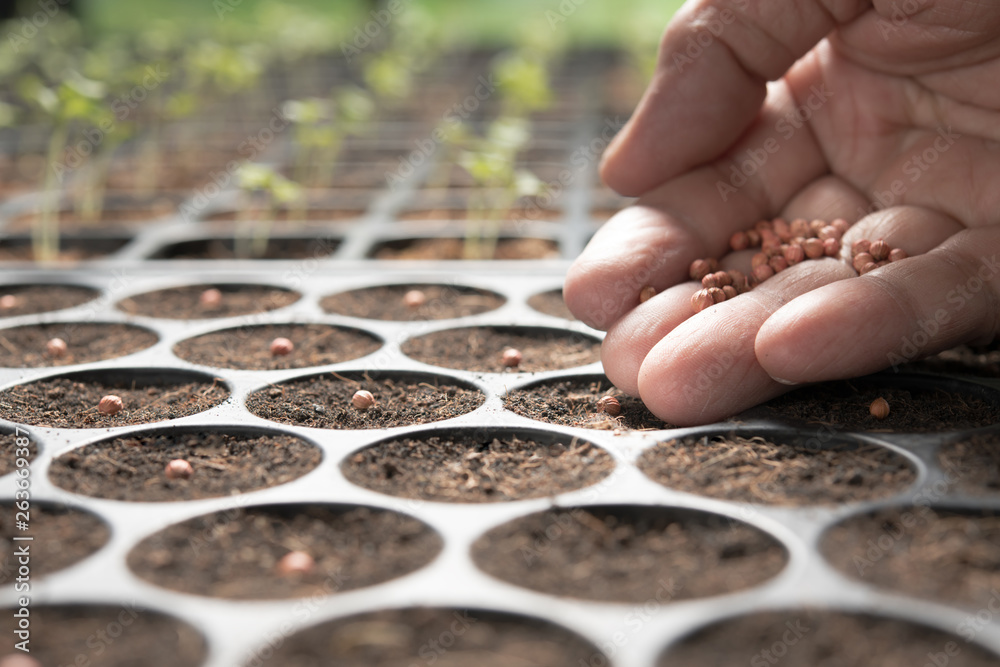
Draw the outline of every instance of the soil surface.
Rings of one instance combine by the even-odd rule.
[[[927,358],[904,365],[905,370],[954,374],[964,374],[981,377],[1000,378],[1000,352],[995,341],[992,345],[972,347],[963,345]]]
[[[373,429],[429,423],[459,416],[478,408],[486,398],[477,390],[450,383],[434,376],[408,375],[370,379],[361,376],[330,373],[277,384],[255,392],[247,399],[247,408],[257,416],[282,423],[316,428],[337,429]],[[351,399],[357,390],[371,391],[377,403],[368,410],[358,410],[351,405]]]
[[[954,667],[987,667],[998,664],[1000,658],[958,636],[913,623],[884,617],[806,609],[743,615],[713,624],[686,637],[663,654],[657,663],[657,667],[713,667],[737,665],[780,665],[784,667],[920,667],[931,664],[928,656],[938,656],[939,663]],[[944,653],[947,646],[952,654]]]
[[[368,319],[398,321],[415,321],[448,319],[470,316],[497,309],[505,303],[504,297],[490,291],[456,285],[427,284],[377,286],[349,291],[324,297],[319,304],[326,312]],[[411,291],[421,291],[426,299],[422,306],[409,306],[404,301],[404,296]]]
[[[17,297],[12,306],[4,308],[0,306],[0,318],[55,311],[74,307],[90,301],[98,297],[100,293],[96,290],[83,287],[63,285],[15,285],[0,285],[0,297],[9,295]]]
[[[206,642],[199,632],[187,624],[158,612],[137,606],[134,600],[118,606],[73,605],[57,606],[31,605],[31,656],[43,666],[86,665],[93,667],[196,667],[202,664],[207,654]],[[15,636],[8,632],[0,640],[0,655],[20,652],[14,649]],[[11,617],[15,610],[7,609],[2,612]]]
[[[229,390],[222,383],[167,381],[142,371],[133,377],[102,380],[87,376],[83,379],[75,376],[48,379],[12,387],[0,392],[0,418],[21,424],[57,428],[100,428],[148,423],[183,417],[205,411],[223,402],[229,395]],[[122,399],[125,408],[113,416],[98,412],[97,407],[102,397],[114,394]]]
[[[369,252],[369,257],[384,260],[514,260],[559,258],[559,247],[555,241],[536,238],[500,238],[491,254],[484,256],[485,250],[470,248],[462,238],[419,238],[379,243]]]
[[[408,667],[425,663],[445,667],[558,667],[607,664],[607,659],[600,651],[575,634],[544,620],[488,611],[428,608],[409,608],[379,611],[326,622],[292,635],[274,652],[273,663],[289,667]]]
[[[886,448],[875,445],[840,443],[822,445],[818,440],[811,442],[802,437],[744,437],[719,435],[669,440],[645,451],[637,462],[640,469],[654,481],[676,490],[739,502],[792,505],[856,502],[890,496],[907,488],[917,478],[914,469],[904,457]]]
[[[158,336],[147,329],[130,325],[113,323],[104,324],[84,323],[59,323],[53,324],[30,325],[0,330],[0,367],[51,367],[86,363],[125,356],[150,347],[158,341]],[[47,351],[47,342],[54,338],[61,338],[67,345],[67,352],[61,356],[54,356]]]
[[[15,431],[7,433],[0,433],[0,476],[6,475],[16,470],[17,450],[23,447],[23,441],[21,446],[17,444],[18,437]],[[34,441],[29,439],[27,447],[30,454],[26,457],[29,462],[33,461],[37,455],[38,449]],[[20,436],[22,438],[26,437],[23,430]]]
[[[607,506],[550,510],[512,521],[489,531],[473,545],[472,554],[477,565],[491,576],[541,592],[592,600],[635,603],[690,599],[732,592],[755,586],[781,572],[788,556],[777,540],[750,526],[717,515],[681,509],[629,506]]]
[[[401,352],[420,362],[442,367],[480,372],[503,372],[508,370],[520,372],[534,372],[556,370],[586,365],[600,360],[600,341],[594,337],[565,330],[522,327],[465,327],[445,330],[410,339],[401,344]],[[508,347],[522,352],[522,360],[516,369],[508,369],[502,362],[503,353]]]
[[[131,237],[113,236],[99,238],[88,238],[60,237],[58,254],[53,261],[60,263],[75,263],[102,257],[115,253],[131,241]],[[36,261],[30,237],[11,237],[0,240],[0,261]]]
[[[313,504],[241,508],[201,516],[169,527],[142,541],[128,556],[128,566],[138,575],[157,585],[191,594],[232,599],[281,599],[330,594],[371,586],[412,572],[428,564],[442,549],[442,540],[433,530],[416,519],[389,511],[353,506],[325,506]],[[306,551],[316,562],[309,573],[280,574],[276,569],[279,560],[291,551]]]
[[[465,430],[446,436],[432,436],[422,439],[406,438],[380,443],[356,453],[341,465],[345,477],[356,484],[388,495],[436,501],[461,502],[493,502],[550,496],[591,485],[606,477],[614,467],[613,459],[603,450],[589,443],[563,436],[545,444],[537,442],[526,435],[499,435],[492,430]]]
[[[54,460],[49,471],[50,480],[59,487],[78,494],[108,499],[147,502],[190,500],[233,495],[284,484],[304,475],[319,465],[322,455],[318,448],[298,438],[287,435],[266,435],[232,434],[203,428],[196,432],[180,432],[172,429],[145,434],[135,433],[74,449]],[[173,459],[186,459],[195,472],[191,479],[168,479],[164,473],[166,464]]]
[[[959,489],[965,493],[972,495],[1000,494],[1000,438],[996,435],[980,435],[964,440],[942,445],[938,453],[938,461],[951,478],[955,480]]]
[[[562,294],[562,290],[558,289],[537,294],[529,298],[528,305],[535,310],[544,314],[568,320],[576,320],[566,305]]]
[[[30,565],[32,578],[41,577],[73,565],[94,553],[107,543],[110,533],[108,527],[94,515],[62,506],[45,504],[32,501],[26,516],[18,511],[13,502],[0,503],[0,543],[4,560],[0,569],[0,585],[10,585],[18,575],[17,560],[14,554],[16,548],[29,545]],[[13,541],[14,536],[22,537],[29,536],[35,538],[30,541]],[[28,525],[27,531],[17,528],[17,521],[25,521]]]
[[[202,239],[179,242],[163,246],[150,255],[150,259],[232,260],[236,259],[265,260],[325,258],[334,253],[341,244],[341,240],[337,238],[270,238],[262,255],[238,255],[233,237],[222,238]]]
[[[860,380],[825,383],[794,391],[747,412],[747,416],[759,414],[780,419],[822,424],[839,429],[879,432],[934,432],[982,427],[1000,422],[1000,399],[987,400],[975,394],[956,391],[945,385],[933,389],[912,385],[909,389],[876,385]],[[870,403],[880,396],[890,404],[890,414],[881,421],[870,414]]]
[[[1000,589],[1000,518],[985,511],[963,513],[925,507],[908,507],[849,518],[832,528],[822,538],[821,550],[834,567],[850,577],[903,594],[955,603],[976,609],[985,608]]]
[[[560,425],[607,430],[647,430],[668,429],[674,427],[654,416],[638,398],[628,396],[613,386],[607,378],[602,376],[583,376],[571,379],[547,381],[509,392],[503,397],[504,408],[520,415],[536,420]],[[604,396],[614,396],[619,402],[621,410],[619,416],[613,417],[598,409],[597,402]]]
[[[231,284],[201,284],[154,291],[127,298],[116,304],[119,309],[129,314],[168,319],[203,319],[228,317],[266,312],[286,307],[299,300],[302,296],[295,292],[279,288],[261,285]],[[219,306],[207,306],[200,303],[201,294],[210,287],[219,290],[223,296]]]
[[[260,209],[254,209],[250,211],[222,211],[210,214],[204,220],[209,221],[228,221],[263,220],[267,219],[278,222],[299,221],[314,221],[318,222],[347,220],[361,217],[366,213],[365,209],[343,209],[313,208],[309,207],[304,210],[290,210],[282,207],[273,212]]]
[[[174,347],[174,354],[193,363],[220,368],[267,370],[309,367],[337,363],[365,356],[381,348],[382,342],[372,335],[359,330],[320,324],[275,324],[225,329],[182,341]],[[295,346],[290,354],[279,356],[272,355],[270,348],[272,341],[279,337],[287,338]]]

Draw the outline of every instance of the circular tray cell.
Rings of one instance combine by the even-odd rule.
[[[207,652],[206,642],[200,633],[190,625],[166,615],[137,605],[134,599],[118,605],[79,605],[41,606],[33,604],[30,609],[30,657],[39,662],[30,664],[49,666],[64,665],[87,665],[91,667],[123,667],[133,665],[148,667],[196,667],[204,662]],[[7,631],[0,640],[0,654],[23,654],[13,646],[21,640],[14,634]],[[7,609],[2,612],[11,619],[17,609]]]
[[[557,289],[537,294],[529,298],[528,305],[533,309],[544,314],[568,320],[576,320],[576,319],[565,304],[561,289]]]
[[[433,664],[445,667],[560,667],[583,665],[608,665],[607,658],[595,647],[577,635],[546,620],[477,609],[409,608],[386,610],[356,615],[327,622],[301,631],[287,638],[273,654],[272,663],[290,667],[321,666],[354,667],[410,667],[414,665]]]
[[[60,505],[48,504],[31,501],[26,512],[14,503],[21,501],[8,501],[0,504],[0,544],[6,556],[10,556],[27,545],[30,559],[30,577],[37,578],[64,569],[92,555],[107,543],[110,533],[108,528],[102,520],[92,514]],[[11,585],[19,575],[18,566],[0,568],[0,585]],[[31,541],[14,540],[13,537],[34,537]]]
[[[823,537],[820,548],[832,565],[848,576],[899,593],[965,605],[974,608],[984,608],[1000,588],[1000,518],[986,511],[955,511],[925,506],[913,506],[893,509],[852,517],[830,528]]]
[[[933,628],[902,620],[870,615],[808,609],[794,609],[758,613],[726,619],[690,634],[668,649],[657,662],[657,667],[742,665],[795,667],[838,666],[867,667],[923,667],[927,665],[958,667],[987,667],[998,664],[999,657],[961,637]]]
[[[128,565],[137,575],[159,586],[191,594],[232,599],[282,599],[329,594],[371,586],[408,574],[428,564],[442,549],[442,540],[432,529],[416,519],[395,512],[360,506],[311,504],[237,508],[197,517],[167,528],[141,541],[128,556]],[[305,552],[313,561],[307,571],[283,572],[280,563],[289,552]]]
[[[942,445],[938,453],[938,462],[962,492],[972,495],[1000,494],[1000,436],[984,434]]]
[[[551,496],[591,485],[605,478],[615,466],[612,458],[603,450],[590,443],[566,436],[537,431],[490,429],[440,431],[384,441],[359,451],[341,465],[345,477],[356,484],[388,495],[445,502],[493,502]]]
[[[149,259],[177,260],[181,259],[198,260],[303,260],[324,258],[330,256],[337,250],[341,243],[340,238],[287,238],[273,237],[269,238],[262,254],[253,255],[251,250],[237,249],[233,236],[228,237],[190,240],[165,245],[149,256]]]
[[[321,300],[320,305],[326,312],[361,318],[380,320],[403,321],[437,320],[471,316],[497,309],[506,302],[502,296],[490,291],[457,285],[431,284],[407,284],[369,287],[327,296]],[[420,293],[408,296],[412,292]]]
[[[743,416],[762,416],[795,423],[819,424],[839,429],[879,432],[936,432],[977,428],[1000,422],[1000,395],[995,391],[974,384],[915,376],[870,376],[859,380],[823,383],[794,391],[747,412]],[[880,397],[889,403],[890,413],[883,419],[878,419],[870,414],[871,402]]]
[[[604,375],[588,375],[564,379],[546,380],[513,390],[504,396],[503,402],[506,409],[531,419],[561,425],[606,430],[654,430],[675,428],[651,413],[639,399],[626,395],[614,387]],[[612,396],[619,402],[620,414],[613,417],[599,407],[598,402],[603,396]]]
[[[473,545],[472,553],[475,563],[487,573],[510,583],[545,593],[598,601],[636,603],[647,602],[653,595],[659,602],[696,598],[733,592],[760,584],[783,570],[788,554],[776,539],[749,525],[718,515],[689,509],[616,505],[553,509],[511,521],[488,532]]]
[[[201,284],[158,290],[126,298],[116,305],[119,309],[129,314],[168,319],[203,319],[228,317],[259,313],[283,308],[299,300],[301,295],[293,291],[265,285],[231,284]],[[203,293],[211,288],[221,292],[221,300],[205,303],[202,298]]]
[[[417,238],[387,241],[376,244],[369,254],[370,258],[385,260],[530,260],[559,258],[559,247],[555,241],[538,238],[500,238],[490,254],[481,246],[474,247],[468,246],[463,238]]]
[[[116,252],[125,246],[133,239],[129,236],[113,235],[87,236],[72,236],[60,235],[58,253],[53,261],[65,264],[70,264],[108,256]],[[32,238],[28,236],[10,236],[0,240],[0,261],[14,261],[31,262],[36,261]]]
[[[229,390],[220,380],[198,373],[158,369],[117,369],[113,370],[80,372],[48,378],[25,384],[12,386],[0,391],[0,417],[16,423],[53,428],[96,428],[142,424],[178,418],[202,412],[222,403],[229,395]],[[109,394],[122,399],[123,408],[116,414],[102,414],[98,409],[101,399]]]
[[[524,372],[549,371],[581,366],[600,361],[600,341],[592,336],[559,329],[518,327],[474,327],[449,329],[406,340],[400,348],[405,355],[424,363],[448,368],[482,372],[502,372],[509,369]],[[522,359],[516,369],[510,369],[503,364],[504,351],[510,348],[520,351]]]
[[[287,483],[304,475],[319,465],[323,455],[317,447],[295,436],[223,427],[198,427],[151,430],[108,439],[69,451],[54,460],[49,470],[50,480],[59,487],[78,494],[117,500],[147,502],[191,500],[235,495]],[[190,478],[168,478],[165,472],[168,463],[177,459],[187,460],[194,473]]]
[[[114,323],[101,324],[91,323],[56,323],[24,326],[0,330],[0,367],[50,367],[94,362],[128,355],[150,347],[160,340],[157,335],[147,329],[130,325]],[[52,339],[61,339],[65,344],[65,351],[50,348],[49,343]]]
[[[907,458],[884,447],[842,439],[832,440],[826,433],[824,439],[789,433],[745,437],[731,434],[692,436],[660,443],[642,454],[637,463],[640,469],[656,482],[673,489],[732,501],[781,505],[824,504],[867,501],[900,493],[915,481],[917,474]]]
[[[213,332],[182,341],[174,347],[174,354],[188,361],[207,366],[247,370],[267,370],[310,367],[343,362],[365,356],[381,348],[382,342],[373,335],[357,329],[319,324],[275,324],[237,327]],[[287,338],[294,346],[290,354],[272,355],[271,344],[278,338]]]
[[[292,425],[331,429],[374,429],[430,423],[459,416],[475,410],[486,400],[480,390],[454,380],[431,375],[406,373],[380,374],[376,380],[359,373],[330,373],[301,378],[270,386],[255,392],[247,399],[247,408],[254,414],[265,419]],[[352,397],[360,389],[373,393],[375,405],[366,410],[360,410],[352,406]]]
[[[33,285],[18,284],[0,286],[0,318],[55,311],[74,307],[93,300],[101,294],[96,290],[84,287],[65,285]]]
[[[0,476],[6,475],[16,470],[17,458],[23,458],[30,462],[37,456],[38,448],[34,440],[22,429],[17,429],[6,427],[0,427]]]

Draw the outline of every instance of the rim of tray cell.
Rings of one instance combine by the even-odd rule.
[[[494,290],[457,283],[427,282],[418,280],[413,282],[394,282],[364,286],[322,295],[318,298],[320,307],[325,313],[378,321],[408,322],[426,320],[460,319],[494,311],[504,306],[508,301],[507,297]],[[356,309],[349,299],[380,291],[387,291],[393,294],[398,293],[399,305],[403,307],[400,312],[414,315],[408,318],[373,317],[371,313],[362,313]],[[454,305],[437,293],[446,290],[453,292],[450,296],[456,299],[468,296],[477,296],[497,301],[495,306],[466,315],[459,314],[436,318],[434,311],[442,302],[446,308]],[[408,304],[403,301],[412,292],[420,292],[419,298]],[[347,302],[348,307],[332,307],[338,300]],[[392,314],[388,310],[382,314]]]
[[[116,310],[130,315],[175,321],[206,320],[213,320],[272,312],[292,305],[301,301],[303,294],[297,290],[275,284],[250,282],[238,283],[226,281],[213,282],[180,283],[127,295],[117,300],[113,305]],[[219,313],[220,306],[207,307],[198,302],[204,291],[212,289],[218,290],[223,298],[228,294],[238,294],[256,291],[268,293],[276,292],[291,299],[286,303],[278,303],[264,310],[239,309],[231,313]],[[196,308],[200,309],[196,316],[188,317],[177,317],[175,313],[169,316],[161,313],[162,304],[158,302],[164,298],[165,293],[178,293],[182,294],[190,292],[190,304],[175,304],[179,310]],[[148,307],[129,310],[124,307],[125,302],[131,302],[141,306],[143,300],[149,301]],[[267,303],[267,295],[262,295],[254,304]]]

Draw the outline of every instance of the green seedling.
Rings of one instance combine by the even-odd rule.
[[[551,106],[554,96],[550,86],[548,72],[545,61],[538,57],[519,52],[501,55],[495,65],[494,70],[505,116],[520,116],[547,109]]]
[[[303,198],[302,188],[277,172],[270,166],[258,164],[246,164],[238,171],[238,183],[241,190],[247,194],[247,204],[241,209],[240,216],[242,224],[238,225],[234,242],[236,255],[241,258],[262,257],[266,252],[272,225],[280,206],[289,206]]]

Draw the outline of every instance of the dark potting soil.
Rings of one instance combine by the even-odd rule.
[[[339,238],[269,238],[262,254],[254,256],[248,249],[247,254],[238,254],[233,237],[201,239],[178,242],[163,246],[150,255],[151,259],[237,260],[235,259],[261,260],[319,259],[327,257],[335,252],[342,242]]]
[[[171,215],[176,209],[176,203],[168,198],[164,198],[148,207],[105,207],[92,219],[88,219],[74,209],[59,211],[58,224],[60,231],[77,231],[93,229],[119,228],[123,226],[136,226]],[[39,221],[40,215],[35,212],[12,218],[7,224],[6,231],[27,232]]]
[[[546,593],[599,601],[639,603],[655,599],[659,602],[698,598],[746,589],[768,580],[783,569],[788,556],[777,540],[754,528],[718,515],[679,509],[630,506],[608,506],[549,510],[511,521],[491,530],[473,544],[472,554],[476,564],[488,574],[520,586]]]
[[[331,594],[373,585],[413,572],[430,562],[442,549],[442,539],[430,528],[416,519],[390,511],[354,506],[284,505],[263,507],[241,508],[201,516],[169,527],[140,542],[127,557],[128,565],[137,575],[159,586],[192,594],[233,599],[278,599]],[[279,560],[291,551],[305,551],[316,561],[309,573],[282,574],[276,570]]]
[[[54,460],[49,471],[50,480],[59,487],[78,494],[117,500],[149,502],[190,500],[233,495],[284,484],[304,475],[319,465],[322,455],[318,448],[296,437],[287,435],[238,435],[203,429],[196,432],[169,430],[146,434],[134,433],[73,449]],[[166,464],[173,459],[186,459],[195,471],[190,479],[168,479],[164,472]]]
[[[562,290],[558,289],[540,293],[529,298],[528,305],[535,310],[544,314],[568,320],[576,320],[566,305],[562,294]]]
[[[28,456],[24,457],[31,463],[37,455],[38,448],[34,441],[30,440],[25,444],[24,439],[26,437],[24,431],[19,432],[13,431],[9,433],[0,433],[0,476],[5,475],[17,469],[16,463],[18,458],[18,450],[22,449],[26,446],[28,450]],[[20,438],[22,443],[17,443]]]
[[[982,427],[1000,422],[1000,402],[942,388],[924,388],[915,386],[909,389],[869,385],[864,382],[841,381],[821,384],[797,390],[768,402],[746,413],[828,426],[840,429],[880,432],[934,432]],[[889,403],[891,413],[885,418],[880,420],[870,414],[870,404],[880,396]]]
[[[505,299],[499,295],[490,291],[456,285],[430,284],[376,286],[349,291],[324,297],[319,304],[326,312],[361,318],[380,320],[407,321],[436,320],[471,316],[497,309],[504,304]],[[409,306],[404,301],[404,296],[411,291],[421,291],[426,299],[422,306]]]
[[[427,663],[442,667],[557,667],[607,664],[607,658],[596,648],[572,632],[543,620],[489,611],[429,608],[408,608],[372,612],[326,622],[292,635],[274,653],[273,662],[288,667],[406,667]],[[427,644],[430,639],[438,639],[436,644]]]
[[[735,665],[779,665],[786,667],[850,666],[855,667],[914,667],[934,664],[929,658],[936,655],[939,663],[954,667],[989,667],[1000,663],[1000,658],[963,638],[929,627],[886,617],[809,609],[792,609],[746,615],[715,623],[684,638],[663,654],[657,663],[657,667],[715,667]]]
[[[674,428],[652,414],[639,399],[626,395],[614,387],[606,377],[585,376],[578,378],[543,382],[509,392],[503,399],[505,408],[520,415],[540,421],[562,425],[607,430],[653,430]],[[598,408],[598,400],[606,395],[616,397],[622,410],[617,417],[612,417]]]
[[[903,594],[955,603],[977,609],[985,607],[1000,592],[1000,517],[984,512],[959,512],[922,506],[891,509],[850,518],[829,529],[821,541],[821,550],[834,567],[850,577]]]
[[[14,296],[15,300],[10,307],[0,306],[0,318],[55,311],[77,306],[97,298],[99,294],[97,290],[83,287],[64,285],[27,285],[16,284],[0,286],[0,298],[7,295]]]
[[[200,284],[153,291],[123,299],[116,306],[127,314],[169,319],[202,319],[230,317],[265,312],[283,308],[299,300],[301,295],[292,291],[264,285],[229,284]],[[218,306],[207,306],[200,303],[201,294],[210,287],[219,290],[223,298]]]
[[[967,439],[942,445],[938,453],[938,462],[963,492],[971,495],[1000,494],[1000,438],[996,435],[978,435]]]
[[[108,527],[98,518],[91,514],[62,506],[43,504],[32,501],[28,510],[22,512],[11,502],[0,503],[0,546],[5,559],[0,570],[0,586],[13,583],[18,575],[17,558],[14,551],[27,545],[30,559],[30,572],[32,577],[41,577],[73,565],[94,553],[107,543],[110,533]],[[14,541],[14,537],[33,537],[32,541]],[[27,525],[27,529],[19,528],[21,520]]]
[[[207,653],[205,640],[197,630],[185,623],[155,611],[138,606],[134,599],[115,606],[77,605],[49,606],[33,604],[30,610],[31,626],[30,656],[46,667],[60,665],[80,665],[114,667],[196,667],[202,664]],[[0,639],[0,654],[22,654],[14,648],[15,634],[7,632]],[[5,614],[13,615],[14,610],[3,610]]]
[[[337,363],[365,356],[380,348],[382,342],[372,335],[359,330],[320,324],[276,324],[233,328],[209,333],[182,341],[174,346],[174,354],[193,363],[220,368],[267,370],[309,367]],[[295,346],[290,354],[275,356],[270,351],[271,342],[280,337],[287,338]]]
[[[502,372],[506,370],[521,372],[536,372],[562,369],[586,365],[600,360],[600,340],[587,335],[558,329],[508,327],[465,327],[436,332],[405,341],[401,347],[402,353],[421,362],[442,367],[480,372]],[[502,364],[502,353],[510,347],[522,352],[522,360],[518,367],[509,369]]]
[[[15,386],[0,392],[0,418],[23,424],[55,428],[98,428],[148,423],[177,418],[202,412],[223,402],[229,395],[228,389],[221,383],[189,382],[159,382],[152,384],[156,379],[137,374],[134,380],[123,381],[76,380],[69,378],[53,378]],[[96,407],[105,395],[116,395],[122,399],[125,408],[114,415],[101,414]]]
[[[337,429],[373,429],[429,423],[459,416],[478,408],[486,398],[477,390],[441,381],[433,376],[406,376],[372,379],[331,373],[281,383],[254,392],[247,400],[247,408],[258,417],[282,423],[316,428]],[[358,410],[351,405],[351,399],[357,390],[368,390],[374,395],[376,404],[367,410]]]
[[[0,330],[0,367],[50,367],[86,363],[125,356],[152,346],[158,341],[157,335],[149,330],[131,325],[112,323],[105,324],[85,323],[56,323],[24,326]],[[61,338],[67,345],[67,352],[61,356],[54,356],[47,351],[47,342],[54,338]]]
[[[58,254],[52,261],[62,264],[71,264],[106,256],[115,253],[131,241],[131,237],[115,235],[114,236],[90,237],[60,237]],[[0,239],[0,262],[7,261],[23,261],[32,262],[36,260],[30,236],[15,236]]]
[[[640,469],[654,481],[676,490],[739,502],[792,505],[856,502],[890,496],[907,488],[917,478],[914,469],[904,457],[886,448],[875,445],[841,443],[811,446],[801,438],[720,436],[676,439],[661,443],[643,453],[637,463]]]
[[[467,430],[448,436],[433,436],[422,439],[406,438],[380,443],[357,452],[341,465],[345,477],[356,484],[389,495],[435,501],[460,502],[493,502],[550,496],[592,485],[606,477],[614,467],[613,460],[605,451],[589,443],[564,437],[549,444],[541,444],[526,436],[506,435],[491,438],[492,433]]]
[[[553,240],[534,238],[503,238],[499,239],[492,253],[484,257],[485,250],[476,250],[466,244],[465,239],[455,238],[424,238],[381,242],[369,252],[369,257],[384,260],[518,260],[559,258],[559,245]]]

